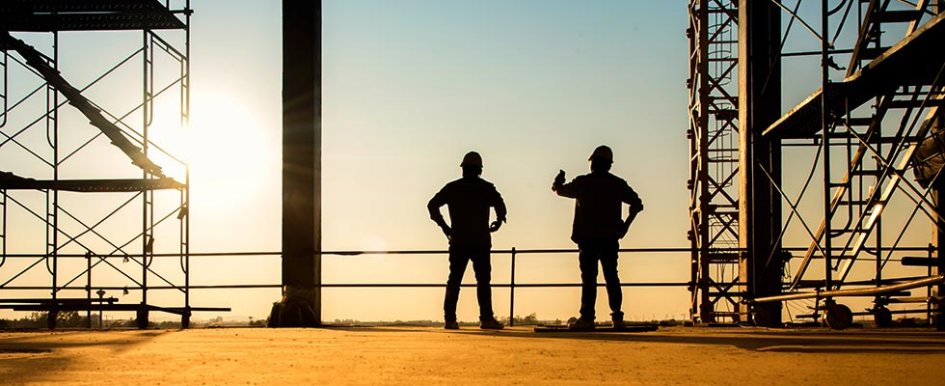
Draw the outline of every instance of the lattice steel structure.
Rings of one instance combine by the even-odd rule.
[[[945,42],[945,17],[941,2],[919,1],[915,4],[875,0],[830,6],[822,3],[820,36],[828,37],[821,40],[821,88],[767,129],[762,136],[819,146],[823,186],[823,215],[818,228],[811,232],[812,240],[786,289],[790,291],[813,288],[822,293],[825,305],[815,307],[814,318],[825,307],[828,321],[843,326],[849,322],[851,313],[848,307],[838,304],[831,294],[874,297],[874,305],[870,310],[879,326],[889,324],[892,313],[887,307],[891,303],[938,304],[933,296],[904,296],[909,283],[926,288],[942,279],[936,276],[887,278],[883,271],[887,262],[901,252],[902,240],[917,213],[923,210],[932,221],[933,228],[940,228],[938,205],[929,196],[939,185],[938,173],[941,169],[942,148],[937,134],[941,127],[939,108],[943,98],[945,58],[941,48]],[[911,214],[890,243],[883,238],[881,218],[896,196],[906,198],[916,204]],[[852,48],[840,51],[835,46],[845,27],[844,20],[855,11],[859,17]],[[851,281],[851,272],[864,255],[874,257],[873,277],[864,283]],[[824,264],[818,279],[810,279],[812,262],[820,258]],[[912,168],[919,186],[908,179],[906,174]],[[929,266],[940,266],[940,258],[922,262]],[[890,283],[899,287],[883,288]],[[837,62],[848,63],[844,69]],[[846,55],[849,61],[838,61]]]
[[[135,311],[138,327],[147,327],[151,310],[179,314],[187,327],[191,311],[200,310],[191,306],[189,279],[189,167],[155,139],[186,130],[190,112],[190,19],[192,13],[189,0],[84,0],[11,0],[0,3],[0,46],[3,72],[0,153],[4,160],[0,177],[2,258],[0,265],[0,294],[49,292],[48,296],[3,298],[0,307],[21,311],[48,311],[49,327],[55,327],[58,313],[65,311],[87,311],[91,325],[91,311]],[[139,39],[136,48],[112,65],[89,53],[80,65],[71,66],[62,53],[75,51],[66,42],[91,36],[100,36],[104,39]],[[136,304],[120,304],[115,297],[104,298],[106,291],[136,292],[141,298]],[[98,76],[82,86],[70,77],[97,66]],[[156,286],[180,293],[180,299],[150,296]],[[49,287],[19,284],[24,281],[38,282],[44,274],[38,268],[45,265]],[[108,159],[122,154],[134,167]],[[156,261],[169,256],[179,258],[179,264]],[[89,31],[111,31],[106,35],[91,35]],[[16,91],[9,85],[11,79],[18,81]],[[100,176],[108,170],[120,175]],[[84,297],[67,295],[84,292]]]
[[[861,314],[873,315],[878,325],[889,325],[893,312],[914,313],[928,309],[889,310],[892,303],[919,303],[939,308],[938,297],[930,290],[923,296],[907,296],[906,289],[941,287],[943,236],[938,195],[943,158],[942,115],[938,108],[943,104],[945,24],[941,1],[893,2],[888,0],[819,2],[814,11],[800,7],[802,2],[740,3],[694,0],[690,2],[690,73],[691,215],[693,319],[710,322],[723,315],[716,308],[722,298],[729,304],[743,304],[731,320],[780,325],[780,308],[768,304],[812,298],[811,313],[800,316],[819,320],[824,314],[831,325],[842,328],[851,323],[853,312],[833,299],[842,296],[872,297],[874,305]],[[743,138],[738,150],[744,162],[737,172],[742,196],[725,195],[722,204],[739,203],[739,265],[740,276],[721,282],[712,275],[712,266],[732,262],[728,259],[713,260],[713,252],[730,251],[710,224],[737,224],[714,216],[712,202],[724,193],[726,173],[712,174],[717,157],[710,146],[721,137],[717,127],[735,129],[736,124],[726,125],[726,115],[712,115],[717,92],[725,102],[738,101],[740,118],[757,116],[781,101],[781,61],[788,58],[819,59],[822,87],[775,122],[738,122]],[[728,59],[713,57],[715,40],[722,35],[712,29],[735,24],[736,17],[740,28],[739,55],[755,52],[739,59],[739,94],[722,93],[727,66],[711,67]],[[809,148],[816,164],[795,198],[788,194],[794,188],[781,181],[781,148]],[[932,220],[934,249],[905,245],[906,235],[919,212]],[[903,222],[899,211],[895,238],[884,237],[881,219],[886,208],[905,199],[916,204]],[[803,220],[812,205],[802,199],[815,174],[821,174],[820,227],[811,227]],[[808,236],[809,245],[793,270],[781,244],[790,233]],[[813,37],[821,49],[795,52],[784,51],[793,28]],[[888,261],[932,268],[914,275],[883,275]],[[908,257],[905,253],[929,250],[929,258]],[[716,19],[733,19],[727,24],[708,20],[714,11],[723,14]],[[821,25],[805,19],[802,15],[818,14]],[[771,93],[774,86],[777,95],[759,96],[744,93]],[[788,215],[785,222],[780,217],[781,206]],[[780,17],[788,21],[785,29],[780,26]],[[785,283],[775,280],[784,271]],[[906,177],[912,169],[916,183]]]
[[[692,250],[691,266],[692,296],[691,318],[703,322],[736,321],[739,297],[735,290],[738,270],[738,145],[738,111],[737,68],[738,62],[737,3],[730,0],[691,0],[689,6],[689,27],[686,32],[690,42],[689,77],[687,84],[689,91],[689,128],[687,135],[690,145],[690,174],[688,184],[690,192],[690,228],[688,235]]]

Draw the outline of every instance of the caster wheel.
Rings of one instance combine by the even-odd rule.
[[[848,328],[852,325],[853,319],[852,311],[847,306],[837,303],[827,304],[827,311],[826,320],[827,324],[831,329],[838,330],[844,330]]]

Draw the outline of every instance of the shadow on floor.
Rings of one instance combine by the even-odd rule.
[[[744,329],[722,329],[678,328],[642,333],[565,332],[535,333],[528,329],[514,329],[499,331],[480,330],[473,326],[454,331],[445,331],[434,328],[425,329],[392,326],[388,327],[331,327],[336,330],[382,333],[392,332],[401,333],[438,333],[476,335],[510,339],[559,339],[593,341],[631,342],[657,344],[720,345],[761,352],[850,353],[945,354],[945,334],[926,331],[897,331],[857,330],[840,332],[828,330],[776,330],[748,328]]]
[[[104,331],[30,332],[17,332],[8,337],[0,337],[0,375],[1,383],[15,384],[37,382],[42,382],[44,374],[52,370],[59,370],[69,367],[74,362],[59,352],[80,348],[103,347],[108,349],[111,356],[120,353],[173,331],[161,330],[159,331],[142,331],[130,332]],[[97,339],[81,339],[81,335],[95,334]],[[110,339],[99,339],[103,334]]]

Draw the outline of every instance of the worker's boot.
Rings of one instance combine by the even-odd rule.
[[[568,328],[574,330],[591,330],[595,328],[595,324],[593,319],[588,319],[580,318],[568,324]]]
[[[447,320],[444,325],[444,329],[451,330],[458,330],[459,326],[458,322],[454,320],[451,321]]]
[[[623,318],[624,314],[625,313],[617,311],[611,314],[612,316],[613,328],[618,329],[622,329],[626,328],[626,324]]]
[[[493,317],[482,319],[481,318],[480,327],[482,329],[501,330],[505,327]]]

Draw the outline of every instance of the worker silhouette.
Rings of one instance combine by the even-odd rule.
[[[495,319],[492,306],[491,285],[491,237],[490,233],[497,231],[506,220],[506,208],[503,200],[494,185],[480,178],[483,166],[481,156],[476,152],[469,152],[464,157],[461,164],[463,177],[447,184],[428,202],[428,208],[431,219],[438,224],[449,241],[449,271],[444,303],[445,329],[458,329],[456,310],[461,284],[468,263],[471,259],[477,282],[477,296],[479,307],[480,329],[502,329],[503,325]],[[442,205],[447,205],[452,225],[446,223],[440,211]],[[489,224],[491,207],[495,208],[497,220]]]
[[[617,268],[619,240],[627,234],[630,225],[643,207],[641,199],[625,180],[609,172],[613,162],[613,152],[608,146],[598,146],[589,158],[591,173],[577,177],[569,183],[565,183],[565,172],[561,169],[553,182],[552,190],[563,197],[576,199],[571,239],[579,246],[579,263],[582,281],[582,293],[579,319],[569,324],[571,329],[594,329],[595,309],[597,293],[598,260],[603,269],[614,328],[625,328],[622,310],[622,293]],[[629,214],[625,220],[622,219],[622,204],[629,204]]]

